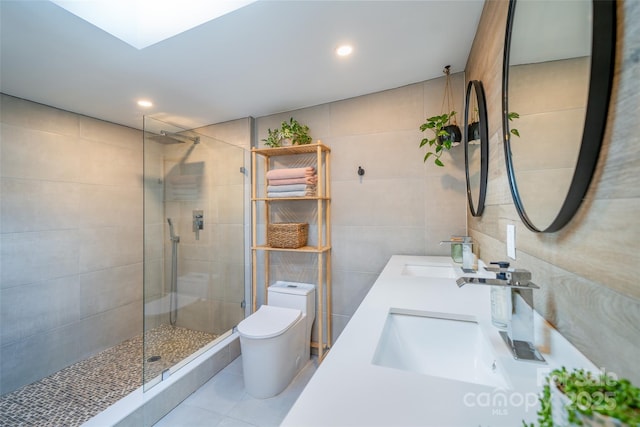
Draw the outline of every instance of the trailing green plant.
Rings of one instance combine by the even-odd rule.
[[[298,121],[291,117],[288,123],[286,120],[281,123],[281,127],[273,130],[269,128],[267,138],[262,140],[267,147],[281,147],[283,140],[289,140],[292,145],[305,145],[311,143],[312,139],[309,133],[309,127],[306,125],[301,125]]]
[[[508,113],[508,119],[510,122],[516,119],[520,118],[519,113],[515,112],[512,112]],[[514,128],[510,128],[510,133],[516,136],[520,137],[520,134],[518,130]]]
[[[452,139],[450,134],[445,128],[450,121],[450,120],[457,112],[452,111],[448,114],[444,114],[430,117],[419,127],[422,132],[429,130],[433,132],[433,138],[428,138],[426,137],[421,140],[420,147],[424,147],[426,144],[430,148],[425,155],[423,161],[425,162],[432,156],[434,156],[434,163],[438,166],[442,167],[444,165],[440,158],[444,151],[452,148]]]
[[[581,415],[591,416],[595,413],[616,419],[628,426],[640,427],[640,388],[634,386],[627,379],[617,379],[613,374],[603,372],[599,376],[581,369],[575,369],[570,372],[565,368],[553,370],[547,377],[542,392],[539,397],[540,407],[537,413],[539,427],[554,427],[553,418],[552,395],[551,391],[552,383],[568,399],[569,404],[565,406],[570,425],[582,425]],[[523,427],[535,427],[534,423],[528,424],[523,421]]]

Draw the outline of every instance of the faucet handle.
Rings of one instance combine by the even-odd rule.
[[[496,278],[502,280],[507,280],[506,273],[507,269],[509,268],[510,264],[508,261],[496,261],[494,262],[490,262],[491,265],[498,265],[498,267],[485,267],[486,271],[491,271],[496,273]]]
[[[510,265],[511,264],[507,261],[497,261],[493,262],[490,262],[490,264],[494,265],[498,265],[498,267],[502,269],[503,268],[508,268]]]

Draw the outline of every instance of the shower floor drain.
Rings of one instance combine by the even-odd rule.
[[[161,356],[157,355],[156,355],[149,357],[147,360],[147,362],[155,362],[160,360],[161,358]]]

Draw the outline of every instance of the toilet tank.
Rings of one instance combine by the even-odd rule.
[[[279,281],[268,287],[268,305],[288,308],[292,308],[300,310],[312,319],[315,317],[315,285],[311,284],[294,282]]]

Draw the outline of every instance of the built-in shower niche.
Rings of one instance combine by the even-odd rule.
[[[239,173],[245,162],[245,150],[241,148],[192,130],[185,130],[156,119],[145,117],[144,136],[144,378],[145,389],[157,384],[185,363],[185,359],[231,329],[244,318],[244,201],[245,174]],[[202,223],[199,227],[193,226],[196,218]]]

